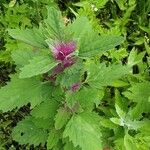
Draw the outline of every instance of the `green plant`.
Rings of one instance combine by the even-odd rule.
[[[136,24],[135,31],[128,27],[133,20],[133,14],[136,7],[136,2],[131,0],[127,3],[118,1],[105,3],[100,8],[95,2],[95,6],[100,10],[94,12],[91,7],[91,1],[86,1],[87,3],[78,10],[79,4],[75,5],[70,9],[77,17],[74,21],[66,26],[64,23],[60,12],[54,8],[48,8],[48,17],[35,27],[26,29],[9,29],[8,31],[11,36],[16,39],[24,42],[28,44],[19,43],[19,49],[13,50],[11,56],[16,65],[16,74],[10,76],[12,81],[0,89],[0,108],[4,112],[15,109],[16,111],[20,108],[31,108],[28,112],[23,115],[24,119],[16,124],[12,132],[12,137],[21,144],[34,145],[34,150],[39,143],[43,148],[56,150],[57,149],[73,150],[77,149],[90,150],[106,149],[127,150],[133,149],[140,150],[148,150],[150,147],[149,143],[150,139],[149,132],[149,114],[150,110],[149,103],[150,96],[149,91],[149,49],[148,40],[145,39],[141,42],[135,42],[137,37],[140,41],[143,33]],[[106,13],[107,9],[112,15],[114,20],[110,20],[109,15],[105,18],[99,17],[99,13]],[[99,20],[103,20],[105,22],[98,23]],[[141,34],[136,34],[138,29]],[[126,39],[119,35],[127,36]],[[107,8],[113,5],[113,9]],[[120,12],[118,16],[115,12]],[[116,5],[120,6],[117,9]],[[102,34],[99,37],[98,33]],[[122,45],[123,40],[126,40]]]

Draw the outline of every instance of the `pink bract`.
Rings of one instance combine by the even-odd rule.
[[[74,92],[78,91],[80,89],[81,83],[79,82],[74,84],[73,84],[71,88],[71,91]]]
[[[76,43],[73,41],[69,41],[71,42],[60,42],[59,44],[59,42],[55,44],[54,45],[52,49],[53,54],[56,60],[64,61],[67,57],[68,55],[75,51],[76,47]]]

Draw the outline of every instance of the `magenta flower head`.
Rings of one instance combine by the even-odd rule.
[[[54,56],[56,60],[59,60],[63,62],[66,58],[67,61],[67,57],[76,50],[76,43],[73,41],[69,41],[71,42],[57,42],[57,43],[53,45],[52,50]]]
[[[71,91],[74,92],[78,91],[80,89],[81,85],[81,83],[79,82],[76,83],[71,86]]]
[[[76,47],[76,42],[72,40],[73,41],[61,42],[63,41],[51,42],[53,44],[49,44],[49,46],[53,54],[53,56],[56,60],[60,62],[57,66],[53,69],[52,76],[55,76],[60,73],[64,71],[65,68],[69,67],[75,63],[76,62],[76,58],[73,56],[73,52],[76,50],[77,46]]]

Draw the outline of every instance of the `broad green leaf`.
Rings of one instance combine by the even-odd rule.
[[[126,149],[123,143],[124,143],[124,138],[120,137],[122,138],[116,138],[118,139],[114,140],[115,148],[114,146],[115,150],[126,150]]]
[[[13,60],[14,60],[16,65],[18,66],[16,67],[20,67],[18,68],[25,66],[23,65],[27,65],[29,63],[29,59],[30,60],[34,57],[36,57],[34,56],[38,54],[36,53],[31,49],[18,49],[20,50],[16,50],[12,51],[12,52],[11,56]]]
[[[58,102],[54,99],[53,98],[49,98],[49,99],[43,102],[34,108],[31,112],[32,116],[34,116],[36,118],[46,118],[44,119],[49,118],[54,118],[55,115],[57,111],[58,106]]]
[[[5,112],[13,109],[17,107],[19,108],[26,104],[31,103],[31,108],[32,108],[41,103],[41,102],[46,100],[50,98],[49,97],[51,93],[51,88],[48,83],[43,83],[35,78],[23,79],[18,79],[18,77],[16,76],[12,76],[11,82],[8,82],[8,84],[0,89],[0,110],[4,111]]]
[[[67,142],[64,146],[64,150],[81,150],[81,147],[80,149],[78,145],[78,147],[74,147],[73,143],[71,142]]]
[[[69,137],[69,138],[73,143],[75,147],[79,145],[82,149],[83,150],[102,150],[102,146],[101,133],[99,123],[99,118],[96,114],[88,113],[81,113],[83,114],[74,115],[70,120],[67,125],[63,134],[64,137]]]
[[[96,89],[88,88],[84,88],[80,90],[75,96],[76,99],[80,104],[82,108],[88,111],[92,111],[94,107],[94,104],[98,104],[96,103],[101,100],[98,99],[100,99],[99,94],[100,91]]]
[[[20,121],[14,129],[13,128],[12,135],[13,139],[20,143],[21,144],[30,144],[30,145],[32,144],[36,146],[37,145],[42,144],[44,145],[47,139],[48,135],[46,129],[36,126],[39,124],[37,123],[43,122],[45,123],[49,120],[41,119],[36,119],[36,123],[34,122],[34,118],[32,117],[28,117],[26,118],[22,121]]]
[[[131,88],[130,88],[125,92],[123,93],[127,98],[136,103],[136,105],[133,109],[132,111],[131,109],[131,113],[133,117],[138,118],[142,116],[140,115],[144,112],[150,112],[150,102],[148,100],[150,96],[150,82],[145,82],[141,83],[137,83],[132,85]]]
[[[66,108],[60,108],[57,113],[55,117],[55,129],[58,130],[62,128],[63,126],[64,128],[64,124],[65,126],[68,121],[71,115],[72,114],[68,111],[64,109]]]
[[[120,36],[106,35],[108,36],[100,36],[96,33],[94,31],[92,32],[87,32],[84,36],[84,38],[81,38],[79,42],[79,56],[82,57],[91,57],[102,54],[103,53],[114,48],[116,47],[114,46],[120,45],[122,41],[123,43],[124,38]]]
[[[78,109],[79,106],[77,105],[81,105],[82,109],[86,110],[87,111],[92,111],[94,107],[94,105],[99,103],[100,101],[100,91],[96,89],[88,88],[82,88],[82,89],[76,92],[74,92],[68,91],[66,94],[66,100],[67,106],[71,107],[69,108],[74,108],[72,107],[77,108],[75,107],[76,105]]]
[[[103,86],[109,86],[113,85],[114,81],[118,80],[119,79],[125,75],[130,73],[129,70],[129,68],[125,66],[119,65],[111,65],[107,67],[105,66],[107,65],[101,64],[97,64],[97,65],[93,63],[88,63],[86,67],[87,69],[88,76],[86,80],[86,81],[89,85],[93,87],[100,88]]]
[[[126,135],[124,137],[124,145],[126,149],[127,150],[138,150],[135,142],[133,137],[131,137],[127,132]]]
[[[87,17],[78,17],[73,23],[68,25],[67,27],[67,31],[72,33],[74,38],[80,40],[80,38],[84,38],[84,35],[90,31],[92,30],[92,25],[91,27],[90,22]],[[82,28],[83,27],[85,28]]]
[[[28,78],[38,75],[45,73],[49,71],[57,65],[58,63],[54,61],[51,57],[47,55],[42,55],[44,56],[36,56],[28,62],[30,63],[26,65],[22,68],[21,69],[20,76],[18,77],[23,78]]]
[[[45,41],[45,38],[43,34],[42,35],[42,31],[39,27],[39,29],[35,28],[31,29],[8,29],[8,31],[9,35],[16,39],[24,42],[35,47],[44,48],[48,46]]]
[[[47,141],[47,149],[50,150],[55,146],[56,146],[58,142],[61,137],[60,135],[60,131],[58,131],[54,129],[52,129],[49,133],[49,135]]]
[[[63,30],[64,26],[63,20],[61,14],[61,12],[57,9],[53,7],[47,7],[48,12],[48,16],[46,20],[44,20],[44,25],[45,23],[46,28],[43,29],[47,32],[47,38],[51,38],[53,39],[55,38],[60,39],[64,38],[61,36],[64,36],[62,28]]]
[[[63,72],[64,73],[62,73],[57,77],[56,82],[58,82],[61,86],[61,87],[69,89],[71,88],[71,86],[81,81],[81,75],[83,74],[81,74],[83,67],[82,63],[80,62],[76,62],[75,64],[70,67],[66,68]]]

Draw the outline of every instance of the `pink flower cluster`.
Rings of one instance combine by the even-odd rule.
[[[52,82],[55,82],[56,77],[59,73],[63,72],[65,68],[69,67],[75,63],[76,62],[76,58],[71,54],[76,50],[77,47],[75,42],[74,41],[71,41],[67,42],[58,42],[56,43],[52,46],[50,46],[51,49],[54,57],[56,60],[60,62],[57,66],[53,69],[52,74],[49,78]],[[75,92],[79,90],[81,85],[81,84],[82,83],[78,82],[74,84],[70,87],[69,91],[70,89],[73,92]]]
[[[63,61],[62,62],[66,60],[68,56],[69,55],[73,52],[75,51],[76,47],[76,43],[73,41],[69,41],[71,42],[63,42],[57,43],[53,46],[52,51],[54,55],[54,56],[56,59],[57,60]]]
[[[56,75],[60,73],[66,68],[72,65],[76,62],[76,59],[72,56],[71,55],[76,49],[76,43],[73,41],[69,41],[71,42],[58,42],[52,46],[54,47],[50,48],[52,49],[52,51],[54,58],[58,61],[60,61],[60,65],[59,63],[55,68],[54,67],[53,74]]]

